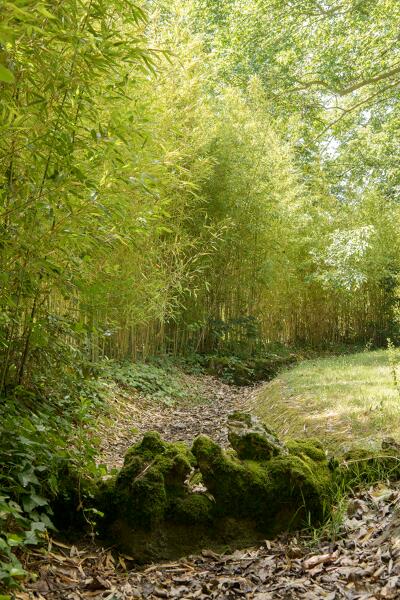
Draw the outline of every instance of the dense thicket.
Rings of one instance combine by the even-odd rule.
[[[145,356],[158,351],[211,351],[232,344],[251,352],[265,342],[320,344],[360,341],[381,342],[394,333],[399,263],[398,218],[398,50],[396,45],[399,8],[394,0],[324,2],[236,1],[149,2],[140,8],[126,0],[71,0],[56,4],[23,0],[3,5],[0,24],[1,319],[0,323],[1,387],[42,382],[82,354],[94,360],[103,355],[119,358]]]

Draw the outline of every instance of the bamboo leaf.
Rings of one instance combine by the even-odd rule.
[[[13,73],[7,68],[4,65],[0,64],[0,81],[7,83],[14,83],[15,79],[15,77]]]
[[[39,5],[36,9],[38,12],[47,18],[54,20],[56,17],[46,9],[43,5]]]

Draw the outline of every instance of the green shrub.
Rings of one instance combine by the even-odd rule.
[[[112,379],[123,387],[131,388],[135,390],[167,405],[173,405],[177,400],[184,399],[192,400],[198,396],[200,392],[184,381],[182,371],[180,370],[170,362],[157,360],[158,364],[140,362],[136,363],[128,362],[120,364],[114,361],[105,361],[102,363],[103,369],[103,376]]]
[[[258,381],[268,381],[274,378],[280,369],[294,362],[295,358],[291,355],[287,356],[270,355],[264,356],[245,358],[240,358],[236,356],[228,356],[210,355],[208,358],[208,372],[220,378],[230,384],[241,385],[249,385]]]
[[[2,467],[0,474],[0,585],[15,587],[25,574],[18,557],[25,548],[40,543],[48,529],[55,529],[53,507],[66,493],[67,482],[65,471],[74,472],[76,477],[94,478],[100,473],[95,463],[95,439],[89,435],[93,408],[99,400],[92,385],[88,382],[86,395],[80,382],[81,396],[55,396],[45,399],[20,389],[11,396],[0,398],[0,463]],[[79,503],[85,508],[86,498],[83,490]]]

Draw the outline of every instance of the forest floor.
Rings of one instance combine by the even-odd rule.
[[[39,577],[14,595],[17,600],[80,600],[90,598],[97,600],[170,599],[231,599],[242,598],[258,600],[293,599],[305,600],[328,599],[369,600],[400,597],[400,485],[383,483],[360,492],[349,500],[343,512],[339,511],[326,532],[309,531],[265,541],[261,546],[218,555],[206,548],[199,556],[191,556],[172,562],[138,567],[130,556],[119,555],[111,548],[105,548],[89,540],[73,545],[57,539],[49,540],[47,550],[30,552],[25,566]],[[125,451],[147,430],[158,430],[167,441],[191,441],[199,433],[206,433],[222,444],[227,444],[226,417],[233,409],[252,409],[271,384],[250,388],[239,388],[227,385],[210,377],[187,377],[201,392],[197,401],[181,401],[174,406],[156,404],[145,396],[133,395],[117,386],[109,391],[109,414],[98,421],[98,429],[102,442],[99,460],[111,468],[121,466]]]
[[[97,428],[101,438],[99,461],[111,468],[122,466],[124,455],[129,447],[139,440],[144,433],[149,430],[158,431],[166,441],[184,441],[191,445],[195,437],[200,434],[206,434],[225,447],[228,443],[227,434],[227,415],[233,411],[247,408],[251,399],[261,386],[251,387],[238,387],[229,385],[209,376],[186,376],[186,386],[197,391],[194,397],[177,401],[172,406],[159,402],[155,402],[151,397],[141,394],[132,395],[132,391],[127,391],[115,386],[108,398],[108,414],[101,419]]]

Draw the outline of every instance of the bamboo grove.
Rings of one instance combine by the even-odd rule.
[[[232,0],[217,3],[198,0],[147,2],[138,7],[129,0],[65,0],[61,2],[17,0],[1,3],[0,22],[0,248],[0,320],[1,388],[40,381],[83,355],[89,357],[142,358],[161,351],[177,353],[209,351],[239,339],[252,352],[256,345],[274,342],[320,346],[341,342],[381,343],[396,333],[398,272],[400,264],[398,147],[399,135],[399,51],[396,45],[399,7],[395,0],[322,2],[303,0],[296,2]],[[313,34],[308,38],[301,33],[306,26]]]

